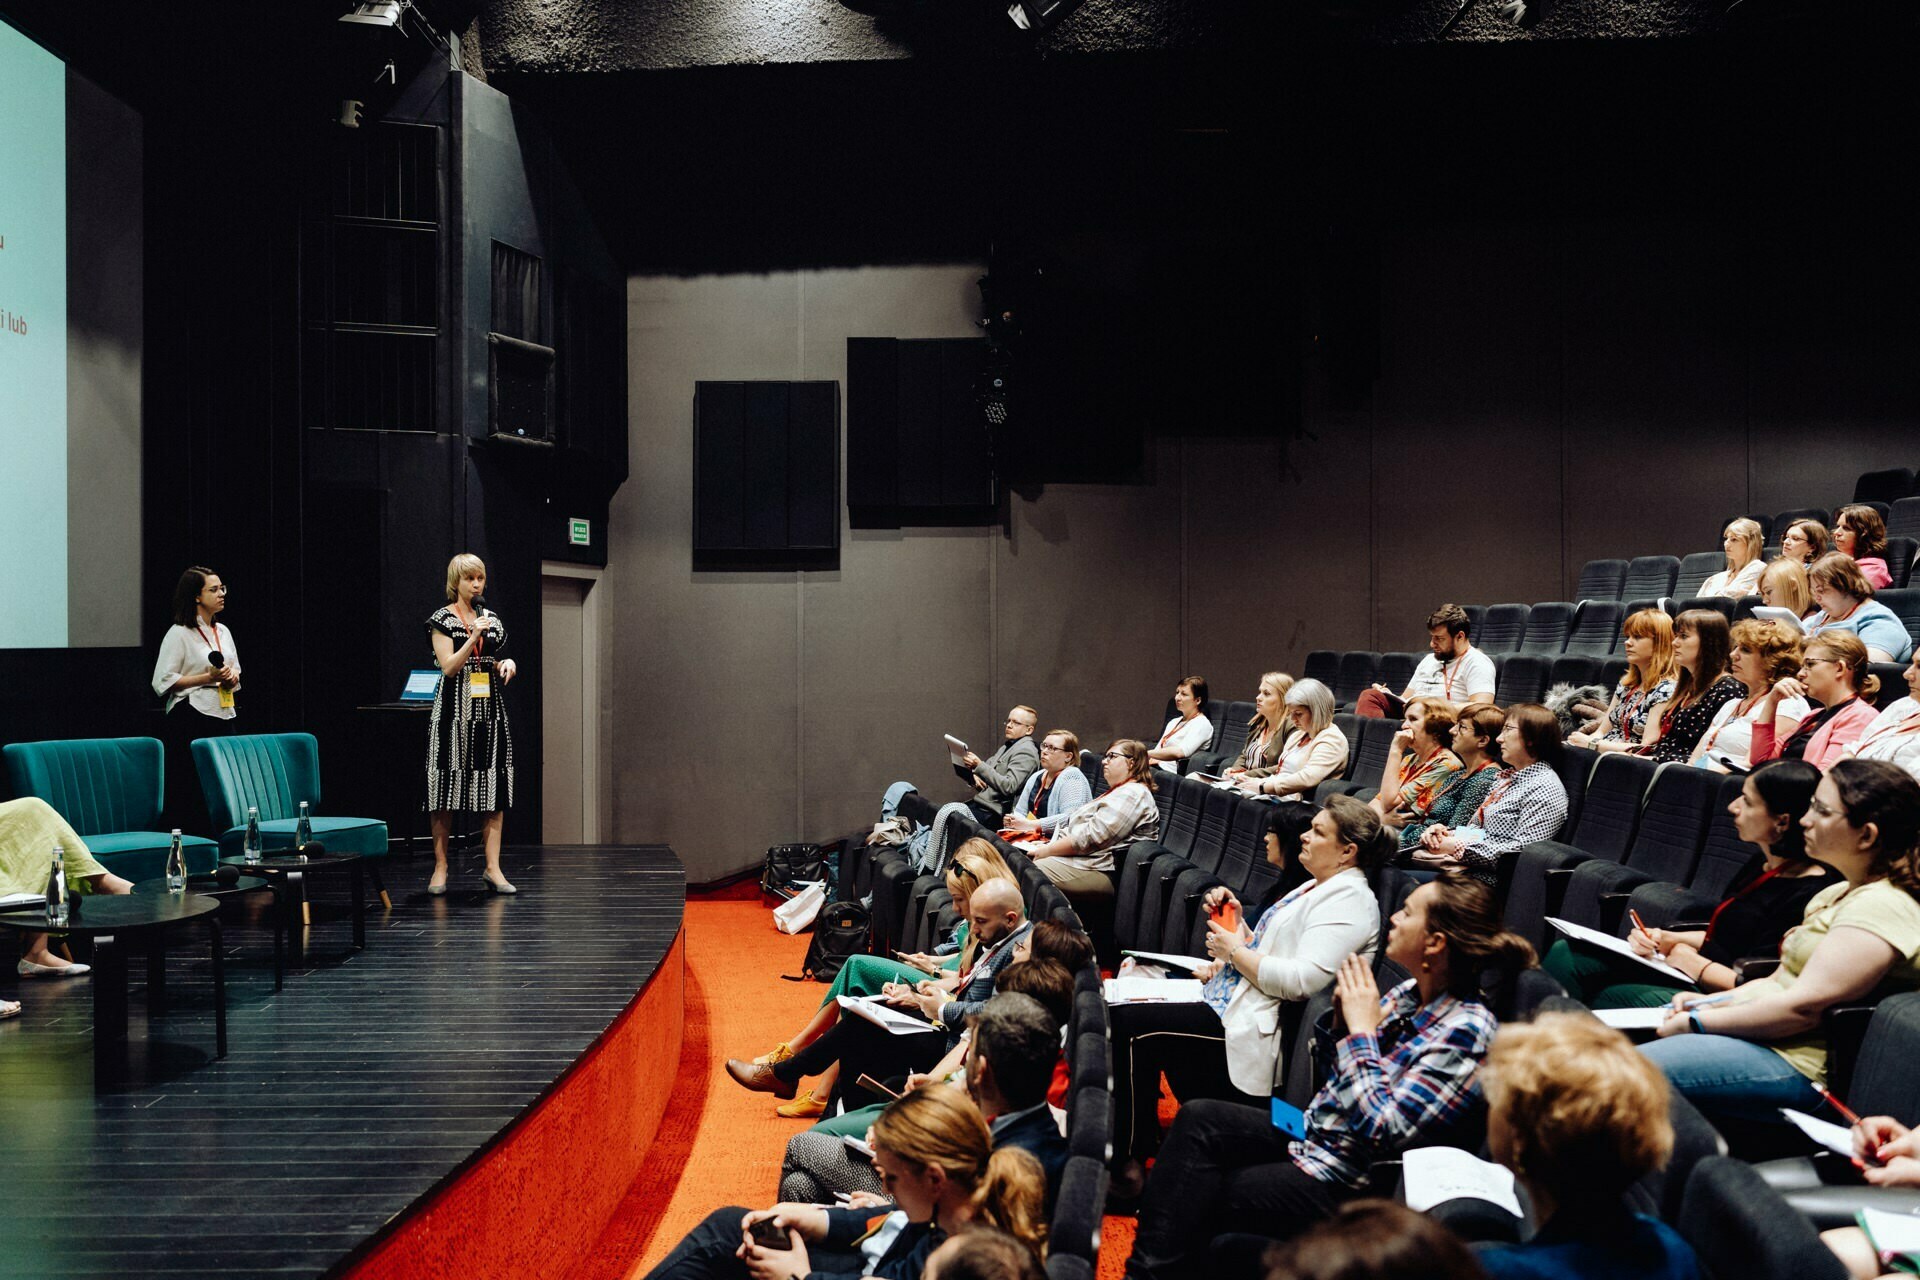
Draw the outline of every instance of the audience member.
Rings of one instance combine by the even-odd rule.
[[[1872,1186],[1920,1187],[1920,1134],[1891,1116],[1872,1116],[1861,1119],[1852,1129],[1854,1158],[1861,1167],[1861,1177]],[[1858,1226],[1823,1231],[1822,1239],[1846,1267],[1851,1276],[1866,1280],[1885,1274],[1894,1276],[1903,1272],[1885,1268],[1869,1240]]]
[[[1236,764],[1224,771],[1226,776],[1268,776],[1277,769],[1285,741],[1290,729],[1285,708],[1285,699],[1294,682],[1292,675],[1275,671],[1261,676],[1255,700],[1256,714],[1250,719],[1248,739]]]
[[[1674,623],[1674,656],[1678,671],[1672,696],[1658,711],[1655,743],[1649,755],[1659,762],[1687,762],[1723,706],[1738,701],[1747,690],[1728,670],[1731,631],[1724,616],[1715,610],[1699,609],[1683,611]]]
[[[1854,742],[1843,748],[1842,756],[1888,761],[1920,779],[1920,652],[1916,652],[1903,674],[1909,694],[1883,709]]]
[[[1418,697],[1408,701],[1405,718],[1391,745],[1378,793],[1368,803],[1394,830],[1425,817],[1437,797],[1460,771],[1463,763],[1449,747],[1459,711],[1443,700]]]
[[[1462,767],[1439,793],[1424,816],[1409,821],[1399,830],[1399,845],[1403,855],[1419,851],[1425,832],[1433,826],[1446,826],[1465,821],[1480,808],[1497,779],[1501,766],[1498,740],[1506,724],[1506,712],[1488,704],[1463,710],[1451,733],[1451,747]]]
[[[1205,982],[1202,1002],[1114,1004],[1109,1013],[1115,1058],[1116,1196],[1131,1200],[1144,1180],[1144,1166],[1159,1144],[1157,1113],[1163,1071],[1177,1099],[1225,1098],[1253,1105],[1266,1098],[1281,1069],[1280,1004],[1307,1000],[1330,985],[1343,960],[1357,952],[1370,960],[1377,947],[1381,912],[1369,878],[1393,856],[1394,839],[1371,809],[1351,796],[1333,796],[1314,817],[1294,852],[1309,878],[1264,909],[1250,928],[1237,896],[1223,885],[1207,893],[1209,961],[1193,974]],[[1268,829],[1268,860],[1279,866],[1282,834]]]
[[[69,892],[79,894],[126,894],[132,892],[132,883],[107,871],[92,855],[85,841],[55,809],[35,796],[0,803],[0,895],[44,895],[49,885],[52,849],[58,848],[62,853]],[[22,933],[23,953],[15,968],[21,978],[75,977],[90,973],[89,965],[72,963],[50,952],[45,932]],[[18,1001],[0,1000],[0,1019],[16,1016],[22,1009]]]
[[[1875,720],[1876,713],[1870,700],[1878,689],[1878,679],[1867,670],[1867,650],[1858,637],[1844,632],[1829,632],[1813,639],[1806,647],[1799,674],[1778,680],[1754,711],[1750,759],[1756,763],[1775,758],[1802,759],[1824,769]],[[1787,737],[1773,719],[1779,706],[1793,699],[1819,701],[1821,709],[1805,717]]]
[[[1723,548],[1727,557],[1726,569],[1709,577],[1697,592],[1700,597],[1740,597],[1756,593],[1760,577],[1765,567],[1762,558],[1764,540],[1759,523],[1743,517],[1730,521],[1723,532]]]
[[[814,1016],[800,1032],[751,1061],[754,1066],[782,1063],[820,1038],[841,1020],[838,997],[881,995],[890,983],[913,983],[930,974],[944,989],[951,990],[960,970],[971,967],[976,946],[970,934],[969,917],[971,897],[980,884],[993,879],[1018,885],[1013,873],[991,841],[976,837],[965,842],[949,860],[944,879],[959,921],[951,938],[937,947],[933,955],[903,955],[899,961],[862,953],[848,958],[833,981]],[[838,1081],[837,1061],[823,1072],[820,1080],[802,1096],[775,1109],[784,1118],[816,1118],[822,1115]]]
[[[1768,606],[1788,609],[1796,618],[1804,620],[1813,610],[1804,564],[1783,556],[1769,563],[1760,580],[1759,593],[1762,603]]]
[[[1841,508],[1837,514],[1832,536],[1833,550],[1853,558],[1862,575],[1875,591],[1891,587],[1892,577],[1885,559],[1887,540],[1884,520],[1874,507],[1863,505],[1851,505]]]
[[[1487,1053],[1480,1080],[1488,1104],[1488,1150],[1528,1189],[1538,1230],[1525,1244],[1483,1247],[1479,1258],[1490,1277],[1535,1280],[1693,1280],[1700,1272],[1691,1247],[1667,1224],[1631,1209],[1624,1197],[1635,1181],[1666,1165],[1674,1144],[1667,1083],[1619,1032],[1579,1013],[1547,1013],[1531,1022],[1502,1026]]]
[[[1570,737],[1571,745],[1590,747],[1600,752],[1640,750],[1658,726],[1652,712],[1671,697],[1677,675],[1673,651],[1673,625],[1667,614],[1658,609],[1642,609],[1629,616],[1623,625],[1623,647],[1629,667],[1621,676],[1604,720]]]
[[[1498,678],[1492,660],[1470,643],[1470,617],[1462,607],[1451,603],[1440,606],[1428,619],[1430,654],[1421,660],[1404,690],[1397,694],[1378,683],[1362,694],[1354,709],[1358,716],[1381,717],[1394,713],[1406,701],[1419,696],[1441,699],[1459,706],[1492,703]]]
[[[1040,920],[1034,922],[1027,934],[1015,944],[1015,961],[1020,962],[1032,959],[1054,959],[1072,973],[1077,973],[1095,962],[1095,950],[1091,939],[1080,929],[1057,920]]]
[[[1173,698],[1176,714],[1167,724],[1158,742],[1148,753],[1157,768],[1179,773],[1179,762],[1207,746],[1212,739],[1214,726],[1202,710],[1208,696],[1208,685],[1203,677],[1188,675],[1176,685]]]
[[[1845,878],[1810,900],[1802,924],[1786,934],[1775,973],[1717,996],[1682,992],[1659,1030],[1660,1040],[1642,1048],[1710,1119],[1732,1117],[1772,1123],[1782,1107],[1811,1112],[1822,1107],[1828,1054],[1820,1019],[1827,1008],[1871,994],[1920,987],[1920,866],[1920,783],[1896,767],[1881,761],[1840,760],[1820,782],[1803,821],[1809,853]]]
[[[1049,879],[1069,893],[1106,886],[1106,874],[1116,867],[1116,853],[1135,840],[1152,840],[1158,833],[1158,808],[1152,794],[1158,787],[1152,776],[1152,765],[1145,744],[1132,738],[1114,741],[1101,759],[1109,790],[1074,811],[1046,843],[1027,850],[1028,855]]]
[[[1045,1250],[1044,1173],[1031,1153],[1011,1147],[993,1149],[988,1124],[976,1107],[958,1089],[917,1089],[886,1108],[873,1126],[873,1162],[896,1209],[840,1209],[787,1202],[754,1212],[735,1206],[715,1210],[648,1274],[650,1280],[706,1280],[711,1277],[781,1280],[817,1274],[919,1280],[928,1256],[944,1237],[977,1223],[1004,1230],[1038,1254]],[[890,1243],[875,1257],[862,1252],[861,1242],[877,1229],[892,1229]],[[759,1242],[753,1231],[763,1223],[787,1237],[784,1246]]]
[[[1138,1234],[1125,1274],[1133,1280],[1197,1275],[1209,1241],[1222,1232],[1254,1232],[1288,1240],[1330,1216],[1341,1203],[1367,1191],[1370,1166],[1467,1117],[1481,1102],[1474,1076],[1497,1027],[1481,997],[1481,978],[1490,969],[1507,976],[1533,963],[1533,949],[1523,938],[1501,931],[1491,892],[1464,875],[1449,874],[1417,887],[1394,916],[1386,956],[1414,976],[1381,996],[1367,961],[1355,955],[1345,961],[1335,982],[1335,1008],[1329,1019],[1331,1074],[1304,1114],[1305,1138],[1296,1141],[1272,1124],[1267,1109],[1204,1098],[1181,1108],[1157,1161],[1142,1201]]]
[[[1888,607],[1872,599],[1873,589],[1851,558],[1836,552],[1820,557],[1808,571],[1810,592],[1819,611],[1806,621],[1806,632],[1813,637],[1838,631],[1856,633],[1867,648],[1870,662],[1904,662],[1912,655],[1913,645],[1903,623]]]
[[[1781,554],[1783,558],[1807,566],[1830,550],[1831,540],[1825,525],[1810,519],[1801,519],[1790,523],[1781,536]]]
[[[1002,1231],[987,1227],[971,1226],[946,1239],[928,1258],[922,1273],[922,1280],[1046,1280],[1046,1273],[1034,1251],[1027,1245]]]
[[[1501,864],[1526,844],[1555,836],[1565,819],[1568,805],[1565,786],[1558,772],[1564,753],[1557,716],[1536,702],[1511,706],[1499,740],[1504,767],[1485,799],[1468,822],[1456,827],[1430,826],[1423,835],[1419,860],[1431,866],[1456,865],[1487,886],[1495,885]]]
[[[1432,1218],[1389,1200],[1365,1197],[1342,1204],[1328,1220],[1288,1242],[1272,1246],[1267,1256],[1265,1280],[1485,1280],[1485,1273],[1470,1250],[1452,1233]]]
[[[1704,930],[1632,929],[1627,938],[1635,954],[1663,959],[1704,992],[1730,991],[1740,978],[1733,965],[1742,959],[1778,956],[1783,936],[1802,921],[1811,898],[1838,882],[1836,872],[1809,857],[1801,823],[1821,776],[1818,769],[1798,759],[1766,762],[1745,779],[1742,789],[1729,806],[1740,840],[1756,846],[1760,854],[1738,874]],[[1568,993],[1592,1008],[1655,1007],[1668,1002],[1681,984],[1636,962],[1590,944],[1562,939],[1552,944],[1542,965]]]
[[[1030,706],[1018,705],[1009,711],[1004,724],[1005,739],[990,757],[983,759],[970,749],[963,757],[964,766],[972,771],[974,793],[969,803],[987,826],[994,826],[1020,792],[1027,779],[1039,766],[1039,752],[1032,738],[1038,722],[1037,712]]]
[[[1344,770],[1349,749],[1348,739],[1333,722],[1335,702],[1327,685],[1315,679],[1301,679],[1288,691],[1285,701],[1294,732],[1289,738],[1275,773],[1253,779],[1243,774],[1235,783],[1243,793],[1275,796],[1286,802],[1310,801],[1317,785]],[[1295,835],[1304,830],[1311,815],[1310,806],[1290,813]]]
[[[1749,618],[1735,624],[1731,631],[1732,649],[1729,662],[1734,676],[1742,685],[1746,696],[1723,703],[1710,727],[1694,748],[1689,764],[1722,773],[1751,769],[1753,719],[1769,692],[1778,681],[1793,676],[1802,666],[1800,639],[1778,623]],[[1781,699],[1771,706],[1776,738],[1790,738],[1811,711],[1804,698]]]
[[[1019,834],[1052,834],[1073,812],[1092,799],[1091,785],[1078,767],[1079,739],[1070,730],[1057,729],[1044,734],[1039,751],[1039,768],[1029,777],[1001,823],[1002,829]]]

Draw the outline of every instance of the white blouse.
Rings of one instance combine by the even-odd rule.
[[[1183,759],[1206,747],[1213,737],[1213,727],[1208,717],[1197,713],[1192,719],[1183,722],[1177,717],[1169,721],[1154,749],[1175,751],[1178,758],[1154,760],[1155,765],[1164,770],[1178,772],[1178,759]]]
[[[1758,593],[1758,585],[1765,568],[1763,561],[1757,556],[1733,576],[1724,570],[1709,577],[1702,585],[1697,594],[1701,597],[1739,597]]]
[[[1734,699],[1722,704],[1701,742],[1698,767],[1721,773],[1731,772],[1729,766],[1718,758],[1724,756],[1735,769],[1749,770],[1754,716],[1764,701],[1762,697],[1743,715],[1737,713],[1743,699]],[[1811,708],[1803,698],[1789,698],[1779,702],[1778,717],[1800,724],[1811,714]]]
[[[227,664],[239,675],[241,666],[232,634],[225,624],[216,622],[212,629],[187,627],[175,623],[163,637],[152,680],[153,692],[166,698],[165,708],[169,713],[182,698],[186,699],[193,710],[214,718],[231,719],[237,715],[235,709],[221,707],[219,686],[209,684],[168,693],[169,689],[183,677],[208,670],[209,637],[217,635],[217,648]]]
[[[1893,763],[1920,781],[1920,704],[1911,697],[1904,697],[1889,705],[1868,725],[1859,738],[1844,751],[1842,755]]]

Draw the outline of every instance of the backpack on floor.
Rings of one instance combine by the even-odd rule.
[[[822,982],[832,982],[846,962],[852,957],[866,952],[869,938],[870,918],[868,910],[855,901],[834,901],[823,906],[814,920],[813,935],[803,963],[801,975],[788,979],[796,981],[809,979]]]
[[[812,842],[771,846],[766,854],[760,886],[764,892],[785,900],[791,898],[807,883],[825,881],[831,889],[831,879],[821,845]]]

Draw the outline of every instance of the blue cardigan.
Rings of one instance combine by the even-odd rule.
[[[1059,774],[1046,799],[1045,812],[1040,819],[1040,830],[1051,833],[1075,810],[1091,801],[1092,791],[1084,773],[1075,765],[1067,765]],[[1017,814],[1026,812],[1043,775],[1043,771],[1036,771],[1026,782],[1014,806],[1007,811]]]

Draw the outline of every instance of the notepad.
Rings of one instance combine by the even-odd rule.
[[[1848,1127],[1830,1122],[1787,1108],[1780,1108],[1781,1114],[1804,1133],[1810,1139],[1824,1148],[1850,1160],[1854,1157],[1852,1131]]]
[[[1884,1265],[1913,1273],[1920,1264],[1920,1216],[1863,1208],[1857,1212],[1856,1219]]]
[[[1695,986],[1695,981],[1678,969],[1657,957],[1644,957],[1636,954],[1625,940],[1560,918],[1547,917],[1546,922],[1570,938],[1584,942],[1630,959],[1689,987]]]
[[[894,1035],[906,1035],[942,1030],[923,1019],[903,1012],[876,999],[841,995],[836,999],[842,1009],[874,1024]]]
[[[1604,1024],[1624,1031],[1639,1030],[1656,1030],[1673,1012],[1671,1006],[1665,1004],[1652,1007],[1618,1008],[1595,1010],[1595,1016]]]
[[[1196,979],[1160,979],[1137,977],[1118,977],[1106,979],[1103,985],[1106,1002],[1111,1005],[1145,1003],[1197,1003],[1202,1001],[1204,984]]]
[[[1469,1197],[1488,1201],[1518,1218],[1523,1216],[1516,1193],[1513,1173],[1503,1166],[1482,1160],[1460,1149],[1448,1147],[1411,1148],[1403,1153],[1402,1187],[1407,1206],[1418,1212],[1424,1212],[1445,1201]]]
[[[1123,950],[1122,954],[1152,963],[1191,972],[1211,962],[1207,959],[1183,955],[1136,950]]]

